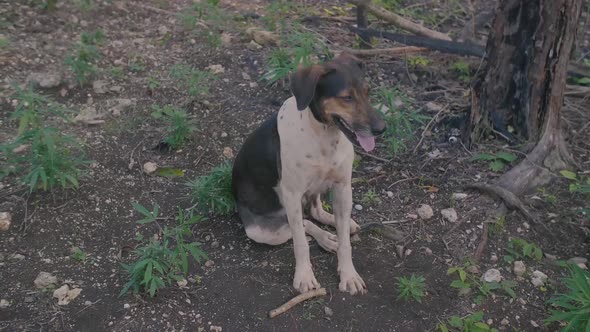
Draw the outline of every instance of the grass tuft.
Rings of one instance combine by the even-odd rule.
[[[235,202],[232,191],[232,165],[228,162],[216,167],[207,175],[188,182],[187,185],[191,191],[190,195],[193,201],[197,202],[201,208],[208,208],[214,213],[221,215],[228,215],[234,212],[235,206]]]

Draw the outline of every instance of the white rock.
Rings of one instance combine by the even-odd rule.
[[[488,269],[490,270],[486,271],[482,277],[482,281],[483,280],[487,282],[499,282],[503,279],[502,278],[500,271],[496,269]]]
[[[354,210],[361,211],[363,210],[363,206],[359,204],[355,204],[354,208],[356,209]]]
[[[83,289],[79,288],[70,289],[68,285],[66,284],[65,284],[53,292],[53,297],[58,299],[58,305],[67,305],[73,300],[78,297],[82,290]]]
[[[533,327],[538,328],[539,326],[540,325],[533,320],[530,321],[530,322]]]
[[[24,260],[25,258],[25,256],[21,254],[17,254],[19,253],[12,255],[11,258],[13,260]]]
[[[215,332],[222,332],[222,327],[220,326],[211,325],[210,327],[210,331]]]
[[[108,92],[107,83],[106,81],[102,80],[97,80],[93,82],[93,89],[95,93],[99,94],[103,94],[107,92]]]
[[[456,200],[463,200],[468,197],[468,195],[464,193],[453,193],[452,196],[453,199]]]
[[[448,221],[448,222],[455,223],[458,219],[457,213],[455,209],[453,208],[449,208],[441,210],[441,215],[444,217],[442,218]]]
[[[538,287],[543,286],[548,279],[548,276],[542,272],[537,270],[536,270],[532,273],[531,278],[531,283],[536,287]]]
[[[36,73],[32,73],[27,76],[26,80],[27,84],[37,85],[43,88],[51,88],[59,86],[62,82],[62,75],[58,72],[40,72]]]
[[[11,225],[12,217],[12,215],[8,212],[0,212],[0,231],[8,231]]]
[[[130,304],[126,303],[124,305],[124,309],[129,309],[130,308]]]
[[[510,322],[509,323],[508,319],[504,318],[500,323],[500,325],[505,326],[509,324]]]
[[[492,254],[490,258],[490,260],[492,263],[496,263],[498,260],[498,256],[496,254]]]
[[[228,137],[228,134],[226,132],[222,132],[220,136],[222,138]]]
[[[327,317],[328,316],[332,316],[333,314],[333,310],[330,308],[326,306],[324,307],[324,311]]]
[[[10,302],[8,300],[4,299],[0,299],[0,309],[2,309],[6,308],[10,306]]]
[[[523,261],[515,261],[514,264],[513,271],[517,277],[522,277],[526,271],[526,267]]]
[[[225,147],[222,152],[223,156],[229,159],[233,158],[234,157],[233,150],[232,151],[231,147]]]
[[[394,195],[392,191],[387,191],[386,194],[388,198],[392,198]]]
[[[34,285],[39,289],[43,289],[53,284],[57,284],[57,277],[53,276],[51,273],[45,272],[40,272],[34,281]]]
[[[148,174],[149,175],[155,172],[157,169],[158,168],[156,163],[152,162],[147,162],[143,165],[143,169],[144,173]]]
[[[431,218],[434,215],[433,210],[430,206],[426,204],[422,204],[417,210],[417,213],[421,219],[427,220]]]
[[[182,279],[177,281],[177,285],[182,288],[186,287],[188,283],[189,282],[185,279]]]

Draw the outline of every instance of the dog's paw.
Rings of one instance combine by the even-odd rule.
[[[318,283],[310,266],[307,268],[296,268],[293,284],[293,287],[299,291],[299,292],[304,293],[309,291],[313,289],[317,289],[321,287],[319,283]]]
[[[322,233],[322,236],[318,237],[316,240],[321,247],[325,250],[329,252],[334,253],[337,251],[338,247],[338,236],[327,231]]]
[[[351,217],[350,222],[350,234],[355,234],[360,231],[360,227]]]
[[[365,283],[363,280],[353,267],[349,269],[345,269],[340,272],[340,282],[339,287],[340,291],[350,293],[351,295],[362,294],[366,294],[367,290]]]

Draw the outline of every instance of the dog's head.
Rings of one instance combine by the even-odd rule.
[[[336,125],[352,143],[359,144],[365,151],[371,151],[375,145],[374,137],[384,133],[386,125],[380,114],[371,105],[369,99],[369,90],[368,85],[364,78],[363,64],[360,60],[346,53],[342,53],[331,61],[320,65],[313,65],[299,70],[291,76],[290,88],[297,101],[297,108],[301,111],[309,107],[316,119],[323,123]]]

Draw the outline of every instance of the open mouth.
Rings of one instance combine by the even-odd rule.
[[[349,124],[345,120],[338,116],[334,116],[335,122],[339,128],[345,135],[353,144],[359,145],[367,152],[372,151],[375,146],[375,140],[373,135],[363,133],[355,132]]]

